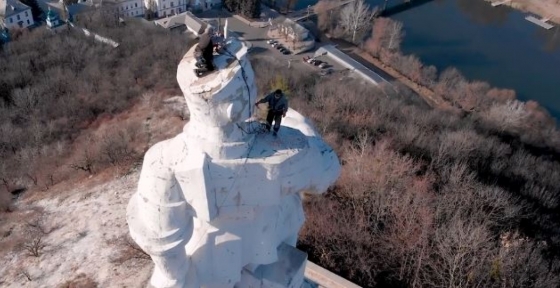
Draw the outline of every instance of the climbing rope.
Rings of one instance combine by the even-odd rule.
[[[232,57],[236,59],[236,60],[239,64],[242,72],[242,78],[245,84],[246,89],[248,94],[249,99],[249,103],[251,103],[249,109],[250,114],[248,118],[252,117],[253,113],[253,105],[251,99],[250,87],[249,86],[247,82],[247,78],[246,73],[241,61],[224,46],[223,48],[226,53],[227,54]]]

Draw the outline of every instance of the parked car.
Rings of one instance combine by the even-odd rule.
[[[284,47],[283,46],[279,44],[280,45],[278,45],[274,47],[278,50],[284,49]]]
[[[285,49],[281,51],[284,55],[288,55],[291,54],[291,51],[287,49]]]
[[[332,74],[333,70],[331,69],[322,69],[319,73],[320,76],[326,76]]]
[[[323,62],[319,64],[318,67],[322,69],[330,67],[330,66],[327,62]]]
[[[316,62],[320,60],[318,60],[313,58],[309,58],[306,62],[310,64],[315,65]]]
[[[279,43],[278,42],[277,40],[276,40],[271,39],[267,40],[267,43],[271,45],[275,43]]]
[[[270,45],[273,47],[277,47],[282,45],[278,42],[275,42]]]

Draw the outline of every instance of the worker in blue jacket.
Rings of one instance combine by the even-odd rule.
[[[288,108],[288,100],[279,88],[272,93],[260,100],[255,103],[255,107],[262,103],[268,103],[268,111],[266,120],[267,122],[267,128],[269,132],[271,128],[274,120],[274,128],[273,135],[276,136],[280,127],[281,121],[284,116],[285,118]]]

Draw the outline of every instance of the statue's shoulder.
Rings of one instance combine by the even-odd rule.
[[[144,157],[144,167],[149,166],[153,168],[165,167],[173,169],[178,163],[184,161],[188,156],[188,151],[187,146],[181,135],[181,133],[173,138],[162,141],[157,143],[148,149]]]

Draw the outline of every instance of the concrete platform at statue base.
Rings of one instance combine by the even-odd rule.
[[[306,266],[304,275],[305,279],[304,284],[302,288],[361,288],[361,287],[329,271],[310,261],[306,261]]]

